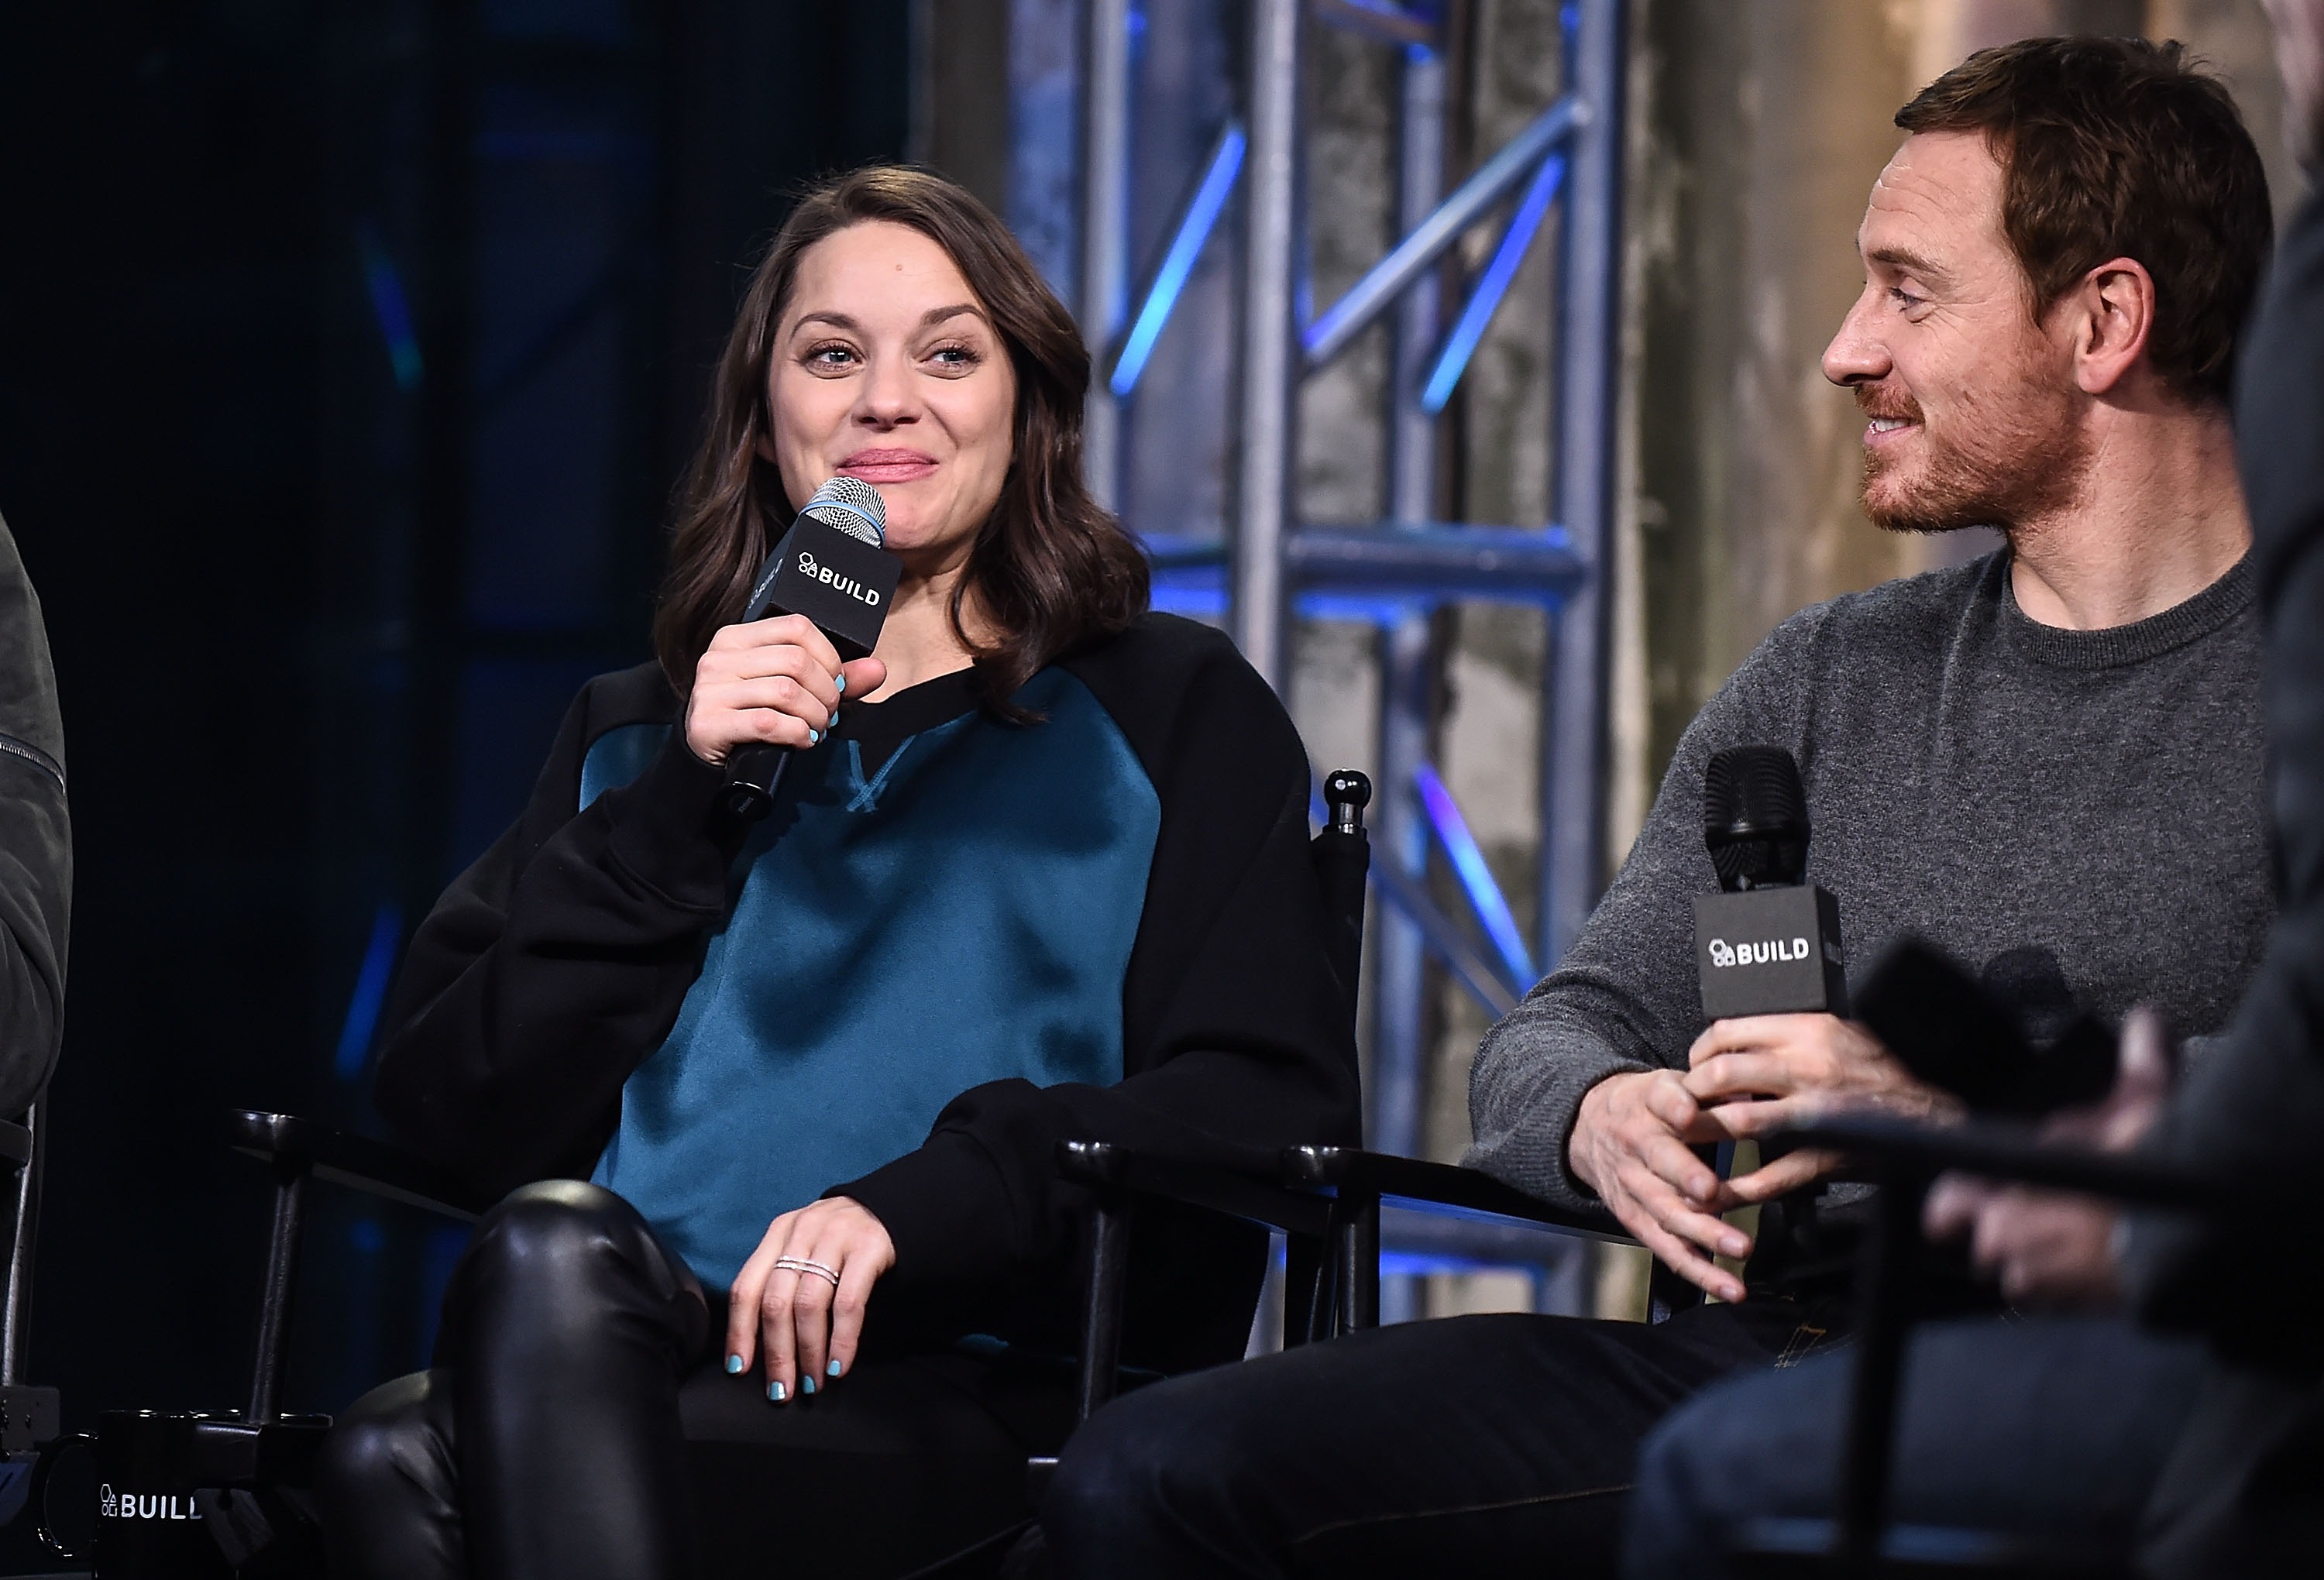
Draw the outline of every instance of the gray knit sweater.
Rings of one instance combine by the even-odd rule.
[[[1837,896],[1852,977],[1903,933],[1918,933],[1984,973],[1988,985],[2016,1001],[2033,1035],[2053,1034],[2079,1010],[2116,1020],[2138,1001],[2161,1005],[2185,1035],[2222,1028],[2257,964],[2273,911],[2260,687],[2260,634],[2249,559],[2189,602],[2129,627],[2080,633],[2034,623],[2015,603],[2005,552],[1813,606],[1784,622],[1747,660],[1684,732],[1647,822],[1614,883],[1567,956],[1484,1040],[1471,1070],[1472,1163],[1534,1194],[1571,1206],[1591,1199],[1566,1170],[1565,1145],[1583,1092],[1611,1073],[1683,1064],[1702,1021],[1692,960],[1691,896],[1717,888],[1702,836],[1702,789],[1707,758],[1727,746],[1762,741],[1788,747],[1801,765],[1813,827],[1808,877]]]

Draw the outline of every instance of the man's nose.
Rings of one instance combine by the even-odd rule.
[[[1850,309],[1822,355],[1821,367],[1824,376],[1834,384],[1849,387],[1879,381],[1892,372],[1893,363],[1869,321],[1876,292],[1868,286]]]

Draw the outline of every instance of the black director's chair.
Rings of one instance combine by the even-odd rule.
[[[1378,1326],[1381,1210],[1386,1204],[1432,1217],[1493,1225],[1514,1232],[1545,1231],[1628,1245],[1638,1244],[1608,1211],[1571,1211],[1535,1198],[1479,1171],[1348,1147],[1301,1146],[1286,1150],[1267,1174],[1245,1174],[1100,1141],[1068,1141],[1057,1148],[1060,1171],[1090,1190],[1080,1405],[1082,1419],[1112,1398],[1116,1387],[1131,1221],[1141,1199],[1189,1206],[1244,1219],[1285,1236],[1284,1337],[1286,1346]],[[1313,845],[1333,919],[1333,964],[1353,1021],[1370,850],[1362,816],[1371,788],[1363,776],[1342,771],[1325,782],[1327,822]],[[1657,1261],[1649,1277],[1648,1320],[1657,1322],[1702,1301],[1702,1292]],[[1035,1462],[1036,1492],[1051,1462]]]
[[[1792,1130],[1788,1138],[1801,1144],[1847,1152],[1879,1187],[1876,1221],[1859,1253],[1858,1329],[1836,1520],[1762,1520],[1738,1532],[1730,1551],[1737,1574],[1766,1580],[1824,1575],[1841,1580],[1903,1580],[1969,1575],[1987,1580],[2129,1580],[2135,1572],[2128,1551],[2097,1552],[2001,1531],[1891,1527],[1887,1514],[1904,1342],[1915,1316],[1923,1247],[1921,1218],[1928,1192],[1940,1174],[1950,1171],[2111,1199],[2133,1206],[2233,1217],[2253,1210],[2253,1203],[2217,1180],[2137,1157],[2034,1142],[2024,1130],[1983,1122],[1944,1128],[1869,1116],[1838,1117]]]

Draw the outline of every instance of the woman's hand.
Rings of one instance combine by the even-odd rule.
[[[730,1374],[746,1371],[761,1339],[769,1398],[779,1403],[816,1389],[817,1379],[838,1379],[854,1364],[870,1289],[895,1262],[895,1250],[885,1228],[871,1211],[849,1198],[826,1198],[778,1217],[736,1278],[731,1292],[725,1365]]]
[[[875,657],[843,663],[828,638],[804,616],[786,615],[718,629],[698,663],[686,715],[686,743],[706,763],[722,764],[738,746],[756,743],[804,749],[818,742],[844,694],[867,695],[885,683],[886,666]]]

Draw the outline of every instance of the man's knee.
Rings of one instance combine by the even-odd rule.
[[[1213,1430],[1201,1402],[1201,1378],[1154,1385],[1107,1407],[1084,1425],[1068,1444],[1042,1504],[1041,1521],[1053,1548],[1066,1552],[1094,1542],[1134,1541],[1165,1525],[1207,1524],[1226,1511],[1246,1469],[1234,1447],[1234,1434]]]

